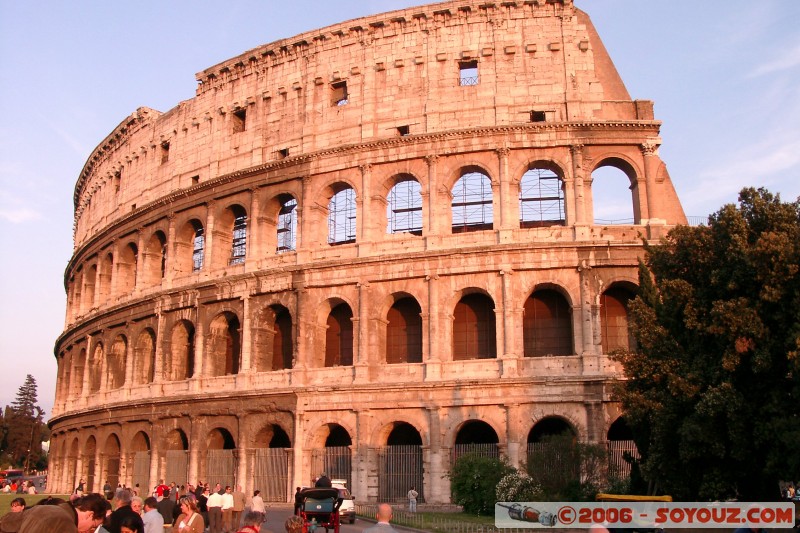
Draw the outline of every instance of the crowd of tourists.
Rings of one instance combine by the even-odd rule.
[[[49,496],[29,508],[23,497],[12,500],[10,511],[0,519],[0,533],[163,533],[167,530],[184,533],[263,533],[261,526],[266,519],[266,507],[258,489],[247,499],[240,487],[223,486],[218,483],[212,488],[206,483],[190,484],[178,486],[174,483],[167,485],[161,479],[151,493],[141,495],[138,486],[131,488],[119,485],[114,489],[107,481],[103,487],[103,494],[86,492],[86,483],[81,479],[69,500]]]
[[[266,520],[266,507],[258,489],[248,499],[239,487],[223,486],[218,482],[212,489],[207,482],[177,486],[174,482],[167,486],[161,479],[150,494],[140,495],[138,485],[132,489],[119,484],[115,489],[107,481],[103,487],[103,493],[86,493],[86,483],[81,479],[70,498],[47,497],[29,507],[23,497],[14,498],[10,505],[10,511],[0,518],[0,533],[164,533],[169,530],[178,533],[274,533],[261,528]],[[396,531],[389,525],[392,510],[388,504],[378,506],[377,524],[366,531],[388,533]],[[304,526],[300,516],[292,516],[285,523],[286,533],[300,533]]]

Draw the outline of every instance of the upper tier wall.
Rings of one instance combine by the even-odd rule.
[[[130,212],[179,190],[224,175],[283,159],[400,135],[398,128],[406,127],[411,135],[531,122],[531,111],[543,112],[547,122],[623,120],[652,120],[652,103],[632,102],[587,16],[566,0],[562,3],[542,0],[490,3],[482,1],[441,3],[368,17],[316,30],[258,48],[199,73],[197,95],[164,114],[142,107],[120,124],[91,154],[75,187],[75,248],[79,248],[89,237]],[[476,61],[478,82],[474,85],[461,86],[460,67]],[[346,104],[337,103],[346,93]]]

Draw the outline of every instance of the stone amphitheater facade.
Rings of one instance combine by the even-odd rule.
[[[75,185],[74,252],[64,273],[68,299],[65,329],[55,344],[59,380],[52,420],[50,491],[68,492],[83,478],[96,491],[107,481],[151,487],[158,481],[236,483],[281,502],[323,470],[346,479],[358,500],[401,499],[413,483],[427,502],[449,502],[448,471],[456,455],[470,449],[505,455],[513,465],[524,463],[528,449],[546,435],[568,430],[587,443],[625,438],[610,387],[621,372],[607,353],[628,344],[626,304],[635,289],[643,239],[653,242],[686,219],[658,150],[661,140],[651,101],[632,100],[587,15],[567,0],[456,0],[351,20],[262,46],[198,73],[196,96],[164,113],[143,107],[124,120],[93,150]],[[625,225],[596,222],[593,171],[616,166],[631,182],[622,199],[631,204],[634,219]]]

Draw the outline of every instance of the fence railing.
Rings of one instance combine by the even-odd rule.
[[[393,510],[392,524],[402,525],[425,531],[434,531],[452,533],[529,533],[537,530],[528,528],[497,528],[491,525],[463,522],[445,517],[426,515],[422,513],[411,513],[396,507]],[[376,517],[377,505],[363,504],[356,504],[356,511],[358,515],[370,518]]]

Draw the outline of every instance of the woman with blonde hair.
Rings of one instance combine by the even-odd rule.
[[[181,512],[176,521],[173,530],[177,533],[204,533],[205,527],[205,523],[194,500],[187,496],[183,496],[178,501],[178,505],[180,506]]]

